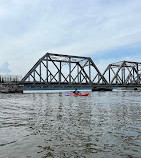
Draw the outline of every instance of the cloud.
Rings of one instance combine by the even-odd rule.
[[[7,62],[5,62],[1,64],[0,67],[0,73],[8,74],[12,71],[9,69],[9,63]]]
[[[6,62],[7,60],[10,64],[11,73],[22,74],[24,75],[39,58],[47,52],[51,52],[63,54],[90,56],[94,56],[98,54],[104,55],[104,57],[106,53],[109,57],[109,62],[111,60],[110,57],[111,54],[106,52],[115,49],[125,47],[129,47],[136,44],[136,43],[141,44],[141,22],[140,18],[141,12],[140,8],[141,6],[141,2],[138,0],[131,1],[133,0],[118,1],[108,0],[109,1],[101,0],[89,0],[85,1],[67,0],[69,1],[61,0],[57,1],[51,0],[46,1],[46,0],[41,1],[37,0],[33,3],[33,1],[29,0],[20,1],[16,0],[8,0],[0,2],[0,35],[1,33],[0,42],[0,48],[1,62]],[[123,57],[127,56],[123,53]]]

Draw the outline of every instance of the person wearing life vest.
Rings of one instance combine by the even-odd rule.
[[[73,94],[77,95],[81,94],[80,93],[76,88],[74,92],[73,90]]]

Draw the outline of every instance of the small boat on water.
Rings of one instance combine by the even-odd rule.
[[[77,94],[79,95],[73,94],[65,94],[65,96],[88,96],[90,94],[88,93],[84,94]]]

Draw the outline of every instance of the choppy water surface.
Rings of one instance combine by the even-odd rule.
[[[124,158],[141,157],[141,92],[120,92],[90,92],[89,97],[65,97],[65,93],[45,94],[0,94],[0,158],[44,158],[48,157],[61,158],[112,158]]]

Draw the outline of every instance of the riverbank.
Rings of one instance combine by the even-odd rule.
[[[0,93],[23,93],[23,87],[19,85],[16,83],[1,83],[0,86]]]

